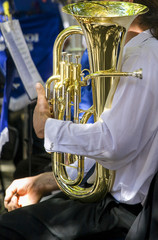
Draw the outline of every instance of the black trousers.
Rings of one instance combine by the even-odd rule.
[[[141,209],[140,204],[132,206],[118,203],[109,193],[102,201],[95,203],[82,203],[76,200],[70,200],[62,193],[60,193],[47,200],[31,206],[21,208],[8,213],[6,213],[0,216],[0,239],[3,240],[70,240],[76,240],[87,239],[89,235],[93,239],[108,239],[112,239],[114,235],[125,237],[130,227]]]
[[[158,238],[158,172],[154,177],[150,185],[149,191],[145,202],[143,206],[143,208],[139,215],[137,217],[129,231],[126,239],[129,240],[153,240],[157,240]]]

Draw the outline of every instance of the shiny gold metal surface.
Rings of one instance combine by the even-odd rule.
[[[80,122],[81,123],[86,123],[90,115],[94,113],[94,120],[98,121],[105,108],[110,108],[112,101],[120,76],[135,76],[141,78],[141,70],[131,73],[121,73],[121,67],[122,53],[127,32],[130,25],[137,15],[145,13],[148,9],[143,5],[124,2],[91,1],[89,2],[80,2],[63,7],[63,11],[74,16],[80,25],[81,26],[72,26],[62,31],[57,38],[54,45],[53,56],[53,76],[49,78],[46,84],[46,88],[47,98],[53,106],[53,110],[56,118],[62,120],[66,114],[66,120],[71,120],[71,107],[73,102],[74,108],[74,122],[79,124],[79,118],[78,116],[80,112],[85,112]],[[72,198],[77,198],[83,201],[97,201],[105,196],[105,195],[113,186],[115,172],[104,168],[96,162],[96,177],[93,185],[88,188],[84,188],[79,186],[83,178],[84,172],[84,157],[69,154],[53,153],[53,169],[54,175],[60,187],[66,194]],[[72,63],[70,54],[67,61],[65,58],[65,52],[62,59],[61,55],[63,44],[66,38],[73,34],[84,34],[87,44],[90,67],[90,72],[88,76],[84,77],[81,71],[81,66],[78,62],[78,56],[75,63]],[[79,103],[81,99],[81,87],[84,87],[89,79],[92,79],[93,105],[88,111],[86,111],[79,109]],[[78,161],[78,174],[76,180],[71,180],[67,175],[65,167],[76,160]]]

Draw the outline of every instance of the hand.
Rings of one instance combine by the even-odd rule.
[[[5,208],[9,211],[32,204],[38,203],[42,197],[46,195],[51,193],[51,191],[59,189],[58,188],[56,182],[53,176],[52,172],[48,173],[46,173],[40,174],[36,176],[19,179],[13,181],[6,191],[6,195],[4,200],[4,204]]]
[[[35,203],[37,203],[40,199],[42,197],[40,193],[37,192],[35,188],[36,188],[35,181],[37,181],[36,177],[28,177],[22,179],[14,180],[11,184],[7,189],[6,191],[6,195],[4,201],[5,208],[7,208],[9,212],[10,211],[20,207]]]
[[[33,124],[36,135],[40,138],[44,138],[44,130],[45,124],[47,119],[51,117],[51,114],[48,102],[47,101],[45,95],[45,91],[42,85],[43,84],[37,83],[36,86],[37,95],[38,95],[36,107],[35,106],[33,117]]]

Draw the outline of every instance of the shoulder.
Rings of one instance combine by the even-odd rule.
[[[158,67],[157,69],[158,63],[158,40],[156,38],[152,37],[149,38],[145,41],[144,41],[140,47],[139,58],[141,62],[144,62],[144,65],[145,63],[148,68],[149,66],[153,68],[153,70],[157,72],[158,74]]]
[[[152,61],[156,63],[158,63],[158,40],[150,35],[150,37],[145,38],[140,41],[140,37],[138,41],[137,38],[136,38],[132,40],[132,44],[127,44],[127,46],[125,46],[125,48],[123,60],[123,65],[130,62],[134,64],[134,63],[138,64],[139,61],[139,63],[148,64],[148,63],[152,64],[153,63],[149,61]]]
[[[141,50],[142,48],[145,53],[149,53],[151,52],[153,54],[157,54],[158,52],[158,40],[156,38],[152,37],[149,38],[143,42],[142,43],[140,46]]]
[[[131,40],[130,41],[127,45],[126,50],[127,50],[126,52],[127,56],[129,52],[130,54],[131,55],[138,55],[145,56],[149,54],[154,54],[154,55],[158,53],[158,40],[152,36],[151,32],[150,34],[150,29],[139,34]]]

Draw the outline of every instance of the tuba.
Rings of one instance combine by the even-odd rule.
[[[53,55],[53,75],[46,81],[46,96],[53,109],[55,118],[62,120],[71,120],[71,107],[74,106],[74,123],[86,124],[90,116],[94,114],[94,121],[98,121],[102,112],[107,108],[111,107],[113,96],[116,90],[120,76],[134,76],[138,78],[142,78],[142,73],[141,69],[134,72],[121,72],[121,63],[123,48],[125,42],[126,34],[131,23],[139,14],[144,14],[148,10],[145,5],[122,2],[92,1],[84,1],[76,3],[70,4],[63,7],[63,12],[73,15],[76,19],[79,25],[75,26],[71,26],[64,30],[58,35],[54,44]],[[84,156],[73,155],[69,153],[60,153],[56,152],[52,154],[52,167],[55,178],[60,188],[71,198],[76,198],[84,202],[94,202],[103,198],[107,192],[111,191],[115,177],[115,172],[105,168],[96,162],[95,172],[96,176],[93,184],[87,187],[82,186],[82,182],[84,174]],[[64,42],[72,34],[84,34],[86,40],[90,67],[89,74],[85,76],[84,71],[81,71],[81,64],[79,63],[78,56],[76,56],[76,62],[72,63],[70,54],[62,53]],[[93,105],[89,110],[79,109],[79,103],[81,100],[81,87],[85,87],[91,78],[93,101]],[[74,167],[72,163],[77,161],[77,175],[76,179],[71,179],[67,172],[67,167]],[[79,120],[79,113],[84,113],[80,121]]]

